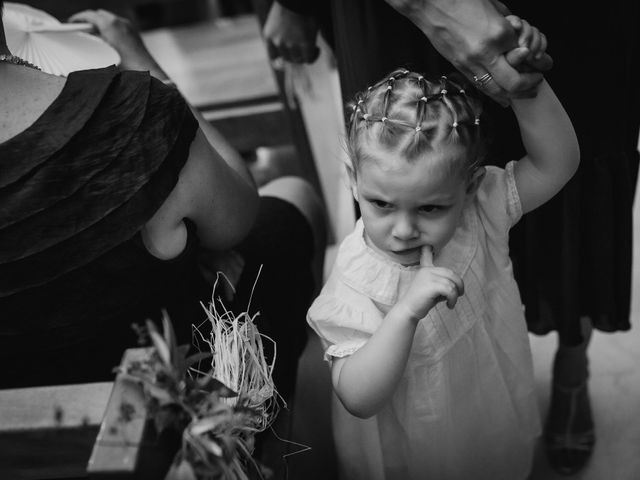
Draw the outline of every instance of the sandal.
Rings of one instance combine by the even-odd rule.
[[[595,443],[594,425],[586,381],[579,386],[571,389],[554,384],[552,388],[552,397],[546,424],[544,437],[547,456],[551,467],[558,473],[564,475],[573,475],[583,468],[591,457]]]

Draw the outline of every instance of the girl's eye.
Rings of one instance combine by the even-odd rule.
[[[432,214],[435,213],[442,211],[445,207],[437,205],[426,205],[421,207],[420,206],[420,211],[424,213]]]
[[[374,200],[376,199],[372,200],[369,202],[372,204],[377,208],[380,209],[387,209],[391,208],[391,204],[381,200]]]

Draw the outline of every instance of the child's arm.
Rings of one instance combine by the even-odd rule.
[[[463,294],[463,283],[458,275],[446,268],[433,267],[430,247],[424,247],[421,262],[421,268],[408,291],[389,312],[379,328],[364,346],[350,356],[334,360],[332,367],[332,380],[335,392],[347,410],[355,416],[366,418],[377,413],[391,397],[404,371],[411,348],[415,331],[418,323],[439,301],[446,300],[449,307],[453,308],[459,295]]]
[[[538,207],[553,197],[573,175],[578,168],[580,154],[576,135],[571,122],[565,110],[547,82],[543,81],[539,86],[537,96],[533,98],[512,99],[512,107],[518,122],[526,154],[516,165],[514,169],[515,180],[524,214]],[[519,47],[527,47],[531,55],[539,55],[546,47],[546,38],[536,29],[520,19],[514,21],[512,16],[510,23],[520,26]]]

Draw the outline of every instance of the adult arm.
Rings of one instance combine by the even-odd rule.
[[[535,95],[535,87],[542,81],[542,75],[538,71],[548,70],[552,64],[551,58],[545,54],[540,58],[531,60],[529,64],[535,71],[519,72],[506,61],[504,54],[517,46],[517,34],[504,17],[508,12],[505,6],[499,2],[491,0],[385,0],[391,6],[410,20],[426,35],[435,48],[470,80],[488,73],[494,80],[483,86],[483,91],[505,106],[509,98]]]
[[[517,187],[524,213],[533,210],[547,201],[557,193],[573,175],[578,168],[580,157],[578,142],[573,126],[564,108],[547,82],[543,80],[535,98],[513,100],[512,104],[519,126],[526,154],[515,166],[514,173]]]

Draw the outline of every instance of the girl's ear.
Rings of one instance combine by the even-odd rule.
[[[486,173],[485,167],[478,167],[472,174],[470,179],[468,181],[466,189],[466,193],[467,197],[474,197]]]

